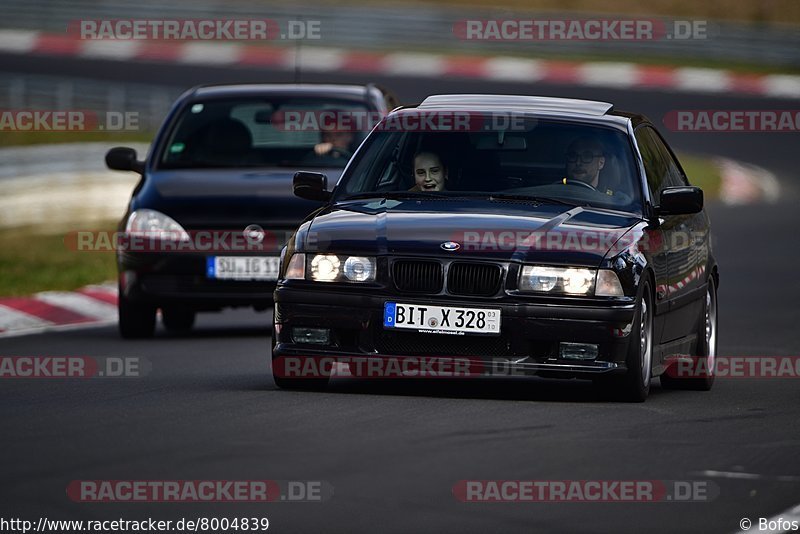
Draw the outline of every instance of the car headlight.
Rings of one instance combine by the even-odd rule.
[[[311,259],[310,270],[311,278],[316,281],[334,281],[339,277],[341,273],[340,269],[341,263],[338,257],[334,255],[316,255]]]
[[[162,239],[183,240],[189,240],[190,238],[188,234],[180,224],[170,217],[158,211],[149,209],[142,209],[133,211],[126,222],[126,233],[131,234],[142,234],[151,237],[157,237]]]
[[[518,286],[520,291],[548,294],[611,296],[624,296],[619,279],[614,271],[604,269],[600,270],[585,268],[526,265],[521,269]]]
[[[346,279],[352,281],[361,282],[374,280],[375,272],[375,263],[374,259],[365,257],[352,256],[347,258],[344,264],[343,273]]]
[[[371,282],[375,280],[376,268],[375,258],[358,256],[341,256],[330,254],[318,254],[311,257],[309,264],[308,273],[310,279],[315,281],[330,282]],[[287,273],[291,269],[291,265],[300,254],[296,254],[292,259]]]

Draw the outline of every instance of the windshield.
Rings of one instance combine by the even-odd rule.
[[[535,119],[528,116],[513,129],[492,128],[490,119],[475,122],[475,114],[470,114],[471,123],[481,125],[471,131],[405,131],[382,123],[371,135],[341,180],[335,196],[336,201],[373,196],[389,196],[419,199],[429,198],[474,196],[500,199],[531,200],[641,212],[639,180],[631,145],[626,134],[616,129],[565,121]]]
[[[312,98],[244,98],[195,102],[184,108],[176,121],[159,159],[161,169],[275,167],[316,167],[343,168],[366,134],[362,131],[327,131],[308,121],[326,113],[370,115],[365,102],[346,100]]]

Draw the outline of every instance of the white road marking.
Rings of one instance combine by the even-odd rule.
[[[800,76],[794,75],[768,75],[764,77],[764,83],[766,95],[776,97],[796,98],[800,97]]]
[[[675,70],[675,87],[682,90],[688,91],[711,92],[722,92],[728,90],[730,85],[730,78],[727,71],[714,69],[698,68],[679,68]]]
[[[217,44],[211,43],[197,42],[195,43],[186,43],[181,46],[181,54],[178,62],[190,64],[235,64],[239,59],[243,50],[240,45],[232,44]]]
[[[335,71],[341,69],[345,63],[346,55],[342,50],[336,49],[314,49],[308,48],[298,50],[300,66],[301,70],[318,71]],[[295,58],[295,54],[286,54],[286,65],[294,65]]]
[[[84,57],[108,59],[118,59],[122,60],[132,58],[136,56],[141,48],[141,43],[137,41],[91,40],[84,41],[80,55]]]
[[[619,87],[632,87],[637,83],[639,78],[638,67],[630,63],[586,63],[580,67],[581,79],[582,83],[598,86]]]
[[[545,76],[541,61],[515,58],[501,57],[496,57],[486,61],[484,65],[484,69],[487,78],[499,81],[536,81],[540,80]]]
[[[18,310],[0,304],[0,328],[7,331],[44,327],[54,324],[53,323]],[[4,332],[0,334],[1,336],[9,332]]]
[[[32,51],[35,47],[39,39],[40,35],[38,31],[12,30],[4,29],[0,31],[0,50],[7,52],[21,52],[23,53]]]
[[[36,294],[36,299],[74,312],[92,319],[96,319],[113,321],[117,320],[117,307],[113,305],[79,293],[60,291],[49,291]]]
[[[67,331],[101,327],[116,323],[116,320],[99,320],[93,322],[61,325],[59,324],[49,324],[42,326],[0,332],[0,338],[13,337],[19,337],[28,335],[37,334],[53,331]]]
[[[394,53],[386,56],[383,71],[389,74],[398,75],[421,76],[440,76],[445,69],[446,65],[446,61],[443,56],[428,54]]]

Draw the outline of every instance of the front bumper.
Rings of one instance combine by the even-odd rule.
[[[258,308],[266,308],[272,305],[273,294],[277,281],[243,280],[223,280],[213,279],[206,276],[206,255],[190,253],[131,253],[127,252],[118,254],[118,263],[120,290],[123,295],[132,300],[159,305],[179,305],[186,306],[199,310],[218,310],[225,307],[242,306],[252,306]]]
[[[616,304],[605,306],[530,302],[510,297],[491,301],[478,299],[453,301],[435,297],[424,298],[403,296],[370,295],[354,287],[352,292],[325,288],[301,288],[282,285],[275,292],[275,325],[273,359],[283,357],[312,358],[333,357],[346,361],[392,357],[420,357],[443,359],[464,357],[483,362],[482,368],[529,375],[588,378],[599,374],[624,372],[635,308],[633,303]],[[502,320],[500,336],[459,336],[388,330],[383,327],[383,309],[385,301],[399,301],[411,304],[500,308]],[[560,358],[559,346],[563,342],[598,345],[598,356],[590,361]],[[328,345],[296,343],[291,336],[294,327],[329,329],[331,339]]]

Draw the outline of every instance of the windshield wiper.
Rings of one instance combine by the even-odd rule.
[[[550,204],[559,204],[573,208],[579,206],[583,206],[583,204],[577,204],[556,198],[548,197],[543,197],[532,195],[519,195],[511,193],[479,193],[464,193],[463,196],[476,197],[484,197],[491,201],[494,200],[518,200],[530,202],[536,202]]]
[[[448,195],[435,192],[423,192],[401,191],[385,191],[383,192],[365,192],[353,194],[343,198],[340,200],[350,200],[370,198],[401,199],[420,199],[443,198],[448,198]]]

